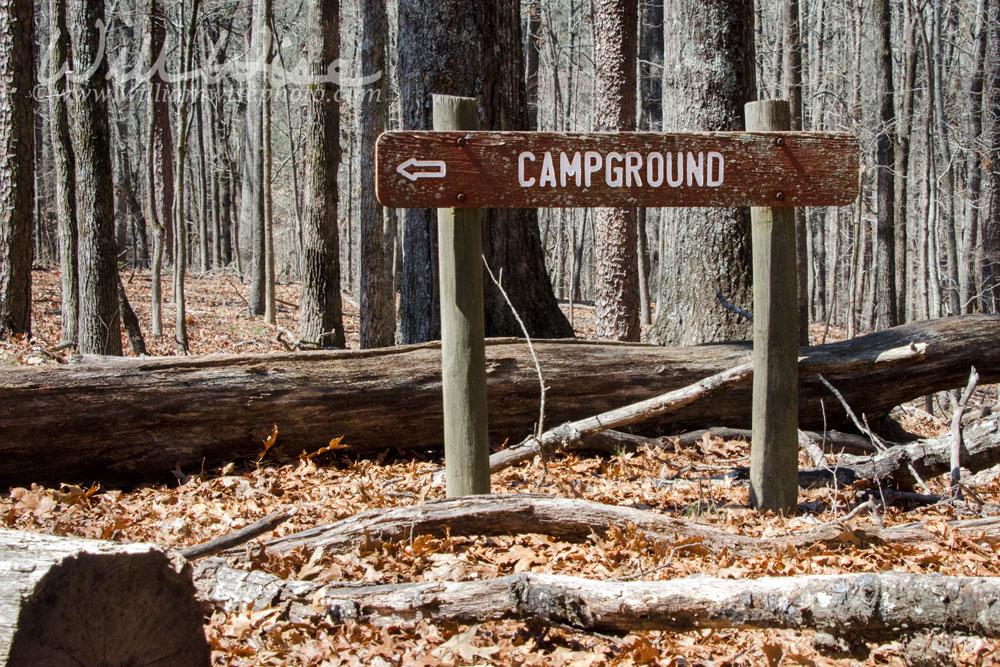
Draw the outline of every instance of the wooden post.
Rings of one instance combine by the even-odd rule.
[[[479,209],[465,208],[438,208],[438,226],[444,427],[447,493],[448,497],[490,493],[490,488],[485,359],[482,247],[482,235]],[[477,101],[471,98],[433,95],[433,126],[436,131],[459,130],[476,130],[478,126]],[[466,198],[465,192],[455,193],[455,204],[460,206]]]
[[[752,419],[750,504],[758,509],[785,512],[793,511],[797,504],[798,337],[795,217],[793,207],[751,207],[753,271],[753,361],[754,365]],[[790,107],[787,101],[768,100],[748,103],[745,107],[746,129],[750,131],[790,130]],[[783,139],[775,139],[774,151],[787,150]],[[784,193],[775,192],[775,201],[784,200]]]

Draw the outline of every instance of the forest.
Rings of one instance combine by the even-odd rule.
[[[1000,665],[1000,425],[996,413],[1000,372],[1000,0],[0,0],[0,588],[0,665]],[[435,130],[459,131],[455,152],[528,141],[509,161],[511,187],[484,178],[434,210],[391,198],[390,176],[414,192],[447,171],[394,150]],[[478,486],[455,483],[459,440],[475,451]],[[791,158],[792,179],[773,184],[763,145]],[[725,200],[761,180],[773,202]],[[530,209],[461,203],[533,196]],[[741,141],[743,162],[718,147]],[[622,197],[596,195],[605,179]],[[675,148],[692,136],[704,153]]]

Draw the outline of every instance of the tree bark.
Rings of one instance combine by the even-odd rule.
[[[431,93],[479,98],[480,102],[480,129],[523,130],[529,125],[523,67],[519,4],[515,3],[469,3],[458,0],[400,0],[399,5],[399,71],[403,126],[408,129],[431,129]],[[545,267],[535,209],[484,210],[484,259],[497,275],[502,269],[505,289],[532,337],[572,337],[572,329],[557,305]],[[436,228],[431,210],[407,209],[403,229],[404,264],[400,284],[399,339],[404,343],[422,342],[440,337]],[[487,280],[485,284],[486,335],[521,335],[521,329],[498,289]]]
[[[989,214],[983,225],[982,294],[982,310],[987,313],[1000,313],[1000,121],[1000,39],[1000,2],[993,1],[988,4],[988,50],[987,54],[988,100],[987,104],[991,122],[988,138],[989,176],[990,185]]]
[[[3,0],[0,4],[0,337],[16,333],[31,334],[31,279],[35,198],[34,82],[35,78],[34,7],[32,0]]]
[[[413,623],[419,619],[442,620],[471,624],[510,618],[541,626],[557,625],[589,632],[626,633],[651,630],[686,631],[714,628],[812,628],[853,643],[894,641],[903,634],[939,630],[990,637],[1000,637],[1000,616],[993,603],[1000,592],[996,579],[895,573],[767,577],[754,580],[737,580],[698,576],[665,581],[598,581],[569,576],[526,573],[479,581],[333,586],[326,582],[285,581],[263,572],[232,569],[219,559],[207,559],[196,567],[195,579],[201,598],[230,611],[252,602],[256,609],[284,606],[290,621],[308,623],[324,619],[372,623],[379,626]]]
[[[392,508],[367,510],[333,523],[315,527],[270,540],[261,545],[269,552],[281,555],[299,549],[311,552],[321,548],[327,554],[348,553],[360,547],[371,547],[379,542],[390,543],[407,541],[420,534],[438,537],[474,536],[479,538],[536,533],[562,541],[586,542],[593,534],[603,538],[613,527],[625,532],[631,526],[651,543],[692,544],[713,553],[727,552],[745,557],[755,554],[804,548],[819,543],[836,543],[844,537],[844,525],[830,524],[777,537],[751,537],[694,521],[682,519],[658,512],[571,498],[561,498],[540,494],[466,496]],[[930,541],[937,539],[919,523],[885,528],[853,527],[852,531],[857,541],[879,543]],[[1000,518],[990,518],[949,523],[956,531],[988,534],[994,540],[1000,530]],[[238,556],[245,548],[234,546],[215,551],[231,557]]]
[[[87,77],[75,86],[74,145],[77,191],[77,217],[79,228],[79,295],[80,317],[78,332],[78,348],[82,354],[122,355],[120,316],[117,289],[117,248],[114,233],[114,200],[107,100],[107,61],[100,49],[101,41],[99,25],[103,25],[105,10],[104,0],[72,0],[68,14],[72,21],[74,72],[81,77]]]
[[[377,451],[388,447],[441,448],[440,347],[431,344],[388,350],[148,359],[39,368],[13,368],[0,371],[0,478],[3,484],[78,480],[128,484],[169,477],[176,465],[198,468],[243,457],[255,457],[276,424],[280,432],[274,455],[315,451],[339,435],[352,452]],[[1000,380],[1000,319],[992,316],[968,316],[918,323],[839,343],[803,349],[800,364],[800,428],[835,427],[846,422],[843,409],[814,375],[822,372],[856,410],[874,420],[900,403],[941,390],[965,385],[968,367],[975,364],[985,385]],[[567,341],[541,341],[534,346],[547,384],[546,420],[556,424],[581,419],[683,387],[732,367],[749,357],[748,343],[682,348]],[[499,339],[487,342],[490,441],[518,440],[530,432],[538,414],[538,381],[533,360],[522,342]],[[750,388],[748,381],[642,425],[645,433],[675,433],[685,425],[749,425]],[[928,344],[923,361],[870,371],[882,353],[909,346],[911,342]]]
[[[244,154],[242,164],[243,173],[241,199],[240,222],[248,228],[250,244],[250,279],[249,310],[251,315],[264,315],[266,306],[264,183],[263,146],[264,142],[263,119],[263,77],[269,75],[264,52],[264,31],[269,30],[267,18],[270,14],[270,0],[254,0],[250,6],[251,24],[250,46],[247,52],[248,71]]]
[[[897,315],[895,269],[895,223],[894,210],[895,198],[894,179],[895,115],[891,33],[891,14],[889,0],[876,0],[874,4],[875,13],[873,19],[878,35],[876,58],[876,95],[879,107],[879,130],[876,137],[876,176],[877,206],[875,276],[875,323],[877,330],[897,325]]]
[[[303,231],[303,276],[301,292],[299,331],[300,340],[314,342],[323,347],[345,347],[345,335],[342,313],[338,231],[338,197],[337,174],[340,161],[339,108],[338,85],[326,78],[327,67],[338,58],[340,21],[338,0],[316,0],[312,6],[308,47],[311,73],[321,81],[315,84],[310,106],[307,155],[305,180],[308,187],[308,199]]]
[[[7,666],[149,665],[185,667],[210,664],[210,651],[202,625],[202,617],[187,563],[158,547],[140,544],[126,545],[0,529],[0,569],[5,573],[0,588],[0,662]]]
[[[637,342],[640,334],[637,246],[636,209],[599,208],[594,211],[596,291],[595,298],[595,334],[599,338]],[[634,131],[636,127],[636,75],[638,0],[596,0],[594,4],[595,85],[594,100],[594,131]]]
[[[664,131],[744,130],[744,103],[756,97],[753,17],[752,4],[747,0],[665,0],[664,103]],[[750,329],[740,317],[716,304],[715,291],[720,290],[729,301],[752,311],[749,210],[741,208],[665,209],[666,232],[672,239],[667,255],[661,258],[664,267],[659,304],[650,339],[662,344],[689,344],[745,338]]]
[[[389,27],[385,0],[363,0],[363,41],[361,53],[361,76],[379,76],[377,83],[361,90],[360,205],[361,228],[360,251],[361,256],[360,285],[360,347],[367,348],[393,346],[395,339],[395,299],[390,254],[386,254],[384,232],[384,209],[375,199],[374,166],[375,141],[387,126],[390,97],[387,46]]]
[[[67,108],[68,93],[66,76],[60,73],[64,68],[68,71],[71,58],[69,51],[69,36],[66,20],[66,0],[49,0],[50,48],[49,92],[50,96],[50,123],[56,183],[56,212],[59,241],[61,284],[61,320],[63,341],[77,342],[78,309],[77,246],[78,242],[76,212],[75,161],[73,156]]]

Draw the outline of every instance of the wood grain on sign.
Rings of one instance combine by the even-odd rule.
[[[386,132],[378,139],[376,153],[377,197],[384,206],[399,208],[481,207],[486,208],[557,207],[647,207],[847,205],[856,197],[858,188],[859,149],[857,140],[850,134],[801,132],[732,132],[675,134],[645,133],[447,132]]]

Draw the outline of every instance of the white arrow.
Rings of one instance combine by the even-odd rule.
[[[411,158],[398,166],[396,171],[411,181],[415,181],[419,178],[444,178],[446,175],[446,163],[442,160],[419,160]],[[418,171],[412,172],[408,170],[411,168],[432,168],[437,171]]]

